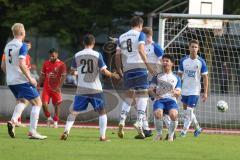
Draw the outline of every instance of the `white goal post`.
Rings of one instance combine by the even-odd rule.
[[[179,62],[180,59],[188,53],[188,42],[192,39],[197,39],[200,43],[200,48],[199,55],[206,60],[209,70],[209,96],[206,103],[200,102],[196,108],[195,112],[200,123],[205,129],[212,129],[217,132],[236,133],[240,133],[240,15],[201,15],[181,14],[159,13],[159,29],[158,40],[160,45],[164,48],[165,52],[174,55],[176,62],[175,61],[176,66],[173,70],[177,71]],[[222,113],[215,108],[218,100],[225,100],[228,104],[229,108],[226,112]],[[198,26],[190,24],[192,19],[200,19],[207,23],[211,23],[212,27],[206,26]],[[219,28],[219,23],[215,27],[211,22],[220,22],[221,26]],[[180,109],[180,124],[182,124],[182,110]],[[182,108],[182,105],[179,99],[180,108]]]

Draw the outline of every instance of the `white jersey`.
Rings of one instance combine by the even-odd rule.
[[[208,71],[206,63],[201,57],[197,57],[196,59],[191,59],[190,56],[186,56],[180,60],[180,63],[178,72],[183,74],[182,78],[183,82],[182,89],[182,95],[188,96],[191,95],[199,95],[201,90],[201,85],[200,83],[201,79],[201,75],[205,75],[208,74]]]
[[[139,48],[138,50],[139,44],[145,44],[145,40],[146,38],[145,33],[134,30],[129,30],[129,31],[121,35],[118,40],[118,44],[117,49],[120,49],[121,51],[121,55],[123,67],[123,71],[125,72],[129,70],[140,68],[146,68],[146,67],[139,53]]]
[[[148,62],[154,70],[158,73],[162,72],[162,67],[161,60],[164,53],[163,48],[162,50],[161,46],[156,43],[153,42],[145,45],[145,50],[148,61]],[[150,81],[152,79],[152,75],[150,74],[148,74],[148,80]]]
[[[72,68],[75,69],[77,69],[78,75],[78,81],[77,86],[78,86],[76,95],[77,94],[93,94],[102,92],[102,86],[99,77],[99,70],[106,68],[107,68],[106,64],[104,63],[102,55],[98,52],[97,52],[92,49],[83,49],[83,50],[75,54],[72,64]]]
[[[28,51],[27,46],[26,44],[19,40],[15,39],[11,40],[6,46],[4,50],[6,67],[6,77],[7,85],[14,85],[21,84],[29,82],[25,76],[22,72],[19,66],[19,60],[20,58],[24,58],[25,60]]]
[[[160,61],[161,60],[164,53],[163,48],[162,50],[161,46],[156,43],[152,42],[154,43],[146,44],[145,46],[145,50],[148,60],[149,63],[156,64],[161,64]]]
[[[153,79],[152,79],[150,87],[154,87],[153,88],[158,86],[158,84],[160,81],[164,81],[170,84],[171,84],[173,90],[175,89],[181,91],[181,81],[179,77],[177,76],[172,72],[170,73],[160,73],[153,77]],[[165,99],[171,99],[177,102],[176,96],[175,98],[172,94],[173,93],[167,93],[160,96]],[[158,92],[157,90],[156,92]]]

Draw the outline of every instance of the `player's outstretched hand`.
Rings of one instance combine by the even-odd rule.
[[[37,83],[36,79],[32,78],[31,77],[30,82],[33,86],[37,87]]]

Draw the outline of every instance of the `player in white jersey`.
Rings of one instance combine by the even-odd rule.
[[[148,61],[148,62],[157,73],[159,73],[162,71],[162,67],[161,60],[164,53],[164,52],[160,45],[154,42],[153,39],[153,32],[151,27],[144,27],[142,30],[143,34],[144,32],[146,36],[145,46],[145,50]],[[145,113],[145,115],[143,118],[143,130],[146,137],[148,137],[152,136],[152,131],[150,130],[146,114],[148,113]],[[152,79],[152,75],[150,74],[148,74],[148,78],[149,84]],[[135,138],[140,138],[139,136],[135,136]],[[150,98],[153,100],[153,97]]]
[[[178,111],[177,98],[180,96],[181,92],[181,79],[174,74],[173,75],[172,68],[174,64],[174,60],[172,56],[168,54],[164,54],[162,58],[163,68],[163,72],[158,74],[154,76],[150,85],[149,91],[155,98],[153,106],[154,116],[154,122],[157,133],[155,140],[162,140],[163,135],[162,131],[163,127],[163,114],[167,114],[169,115],[171,120],[168,129],[168,141],[173,141],[174,133],[177,127],[178,123]],[[165,92],[162,92],[163,88],[165,87],[168,86],[169,91]]]
[[[40,111],[42,104],[41,100],[38,93],[36,89],[37,82],[32,76],[31,78],[30,72],[27,68],[26,63],[26,57],[28,50],[26,43],[22,43],[25,37],[25,30],[23,24],[19,23],[15,23],[12,27],[12,31],[13,33],[14,39],[7,44],[4,50],[4,53],[6,57],[2,63],[1,67],[6,74],[7,84],[17,100],[18,104],[15,107],[11,121],[8,121],[7,125],[8,129],[8,133],[10,137],[15,138],[15,126],[19,117],[20,117],[26,105],[25,106],[27,99],[32,105],[32,110],[30,116],[30,125],[28,137],[32,139],[45,139],[48,137],[39,134],[36,130]]]
[[[134,126],[137,130],[140,137],[145,138],[142,126],[143,122],[143,118],[144,118],[147,105],[148,97],[147,88],[148,90],[148,82],[147,78],[148,76],[147,69],[152,74],[154,74],[154,70],[152,68],[148,63],[145,51],[145,46],[144,48],[146,38],[145,33],[141,32],[143,24],[143,18],[136,16],[131,19],[131,30],[121,35],[118,40],[118,44],[116,54],[116,65],[118,73],[124,78],[124,86],[127,91],[125,94],[124,103],[123,101],[120,117],[118,136],[123,139],[124,134],[123,129],[127,115],[130,110],[130,107],[133,101],[133,95],[136,101],[137,111],[137,120]]]
[[[182,100],[184,112],[184,124],[183,129],[181,132],[181,137],[185,137],[189,128],[192,122],[195,129],[194,136],[197,137],[202,132],[202,128],[200,127],[198,122],[194,113],[194,109],[197,105],[201,89],[201,76],[203,77],[204,91],[203,95],[202,96],[202,101],[205,102],[207,98],[208,88],[208,71],[206,63],[202,58],[198,56],[199,44],[200,43],[196,40],[191,40],[189,43],[189,47],[190,55],[185,57],[181,59],[178,72],[183,81],[182,90]]]
[[[99,72],[109,77],[116,79],[120,78],[118,74],[108,71],[102,56],[99,52],[94,51],[93,48],[95,44],[95,40],[94,35],[88,34],[84,37],[83,41],[85,48],[81,51],[75,54],[72,65],[72,71],[77,70],[78,74],[78,81],[76,95],[74,101],[73,108],[69,111],[71,112],[68,117],[64,132],[61,137],[61,140],[66,140],[69,134],[70,130],[74,123],[76,116],[82,111],[86,110],[88,106],[88,103],[91,103],[95,111],[99,112],[99,121],[100,141],[107,141],[105,135],[107,127],[107,116],[104,107],[104,99],[103,95],[102,86],[99,77]]]

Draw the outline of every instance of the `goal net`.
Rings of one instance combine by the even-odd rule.
[[[159,42],[165,50],[165,53],[173,54],[176,60],[174,71],[178,70],[179,61],[184,55],[189,54],[188,43],[191,39],[197,39],[200,43],[200,49],[199,54],[204,60],[205,58],[209,71],[209,94],[207,102],[203,103],[199,99],[199,103],[195,111],[197,118],[202,127],[210,131],[222,133],[240,133],[240,52],[240,16],[230,15],[217,16],[199,15],[175,14],[160,14],[159,18]],[[222,113],[217,110],[216,105],[218,100],[223,100],[227,102],[229,107],[227,111]],[[182,105],[179,99],[180,110],[179,119],[180,125],[183,125]],[[195,24],[193,19],[200,19],[204,23],[199,26]]]

